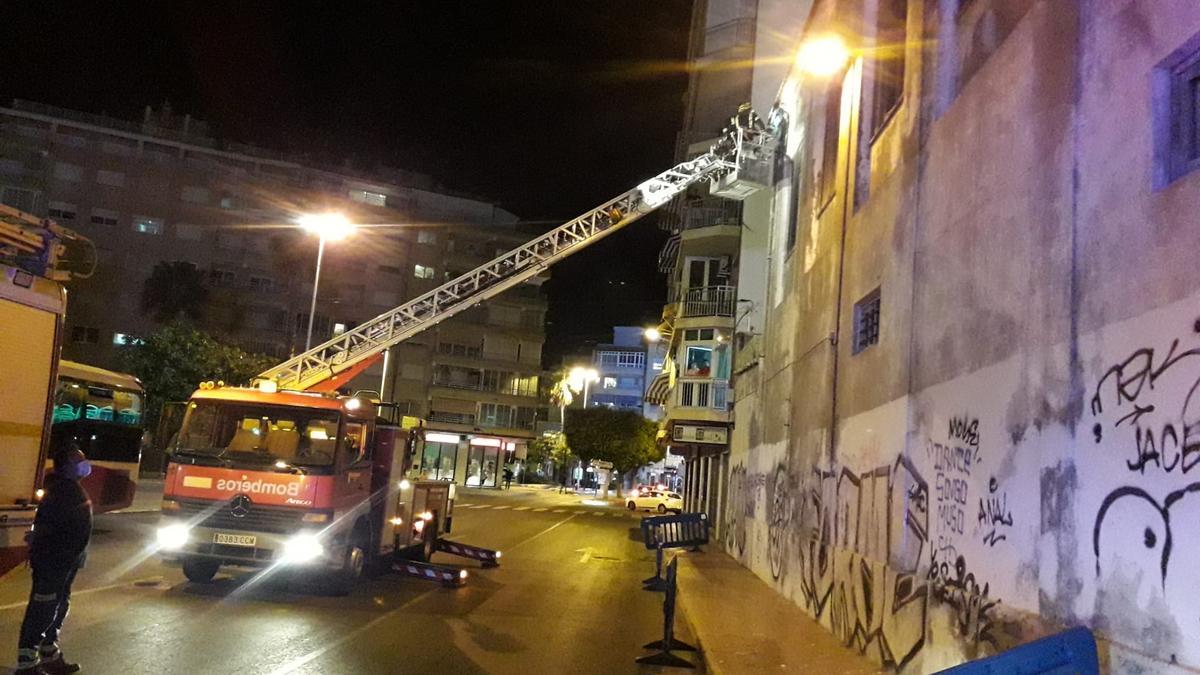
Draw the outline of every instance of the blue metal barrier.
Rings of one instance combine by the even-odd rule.
[[[1009,650],[994,656],[970,662],[942,671],[937,675],[1098,675],[1099,671],[1096,643],[1090,631],[1080,626]]]
[[[642,581],[647,591],[666,591],[666,581],[663,577],[663,549],[685,547],[699,551],[699,546],[709,542],[709,524],[705,513],[686,513],[682,514],[648,517],[642,517],[641,528],[646,549],[656,550],[656,568],[655,575]]]
[[[667,566],[667,572],[665,576],[665,593],[663,603],[663,639],[643,645],[645,649],[657,650],[654,654],[637,658],[636,662],[640,664],[675,667],[694,669],[696,665],[670,652],[675,651],[686,651],[697,652],[697,648],[675,638],[673,627],[675,615],[675,604],[677,589],[677,558],[673,558]]]

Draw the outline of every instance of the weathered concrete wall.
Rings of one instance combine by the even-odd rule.
[[[1068,625],[1087,624],[1102,639],[1102,658],[1112,672],[1184,672],[1200,670],[1200,597],[1188,590],[1189,575],[1200,561],[1200,483],[1190,474],[1200,462],[1200,210],[1200,173],[1155,188],[1160,67],[1200,43],[1200,4],[1180,0],[1146,3],[1111,0],[991,0],[976,17],[971,38],[988,49],[986,57],[972,56],[968,79],[937,39],[953,2],[911,2],[905,101],[872,144],[857,139],[863,64],[855,61],[845,74],[837,196],[827,206],[804,194],[795,249],[773,257],[758,364],[740,377],[726,511],[726,549],[851,646],[901,671],[928,672],[1004,649]],[[808,172],[820,166],[820,115],[809,116],[815,87],[785,82],[781,104],[791,112],[797,165]],[[883,299],[880,343],[852,355],[853,303],[878,286]],[[779,185],[774,209],[760,209],[776,250],[787,227],[786,186]],[[818,34],[829,22],[833,1],[815,3],[808,30]],[[854,208],[855,185],[867,185],[870,194]]]

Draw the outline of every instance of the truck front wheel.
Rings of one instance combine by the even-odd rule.
[[[182,569],[187,579],[194,583],[209,583],[213,580],[221,565],[218,561],[201,558],[188,557],[183,562]]]
[[[360,533],[356,533],[347,548],[341,568],[337,573],[333,583],[332,593],[336,595],[348,595],[354,586],[363,576],[367,561],[368,554],[367,549],[367,538]]]

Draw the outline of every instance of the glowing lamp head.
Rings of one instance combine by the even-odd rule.
[[[644,330],[644,335],[647,340],[651,342],[659,342],[662,338],[662,333],[657,327],[651,327]]]
[[[278,384],[275,380],[266,379],[258,381],[258,388],[261,392],[270,394],[277,393],[278,389]]]
[[[801,45],[796,58],[796,65],[807,74],[823,78],[832,76],[841,71],[849,61],[851,54],[844,41],[836,35],[829,35],[808,40]]]
[[[346,409],[352,411],[358,410],[362,405],[362,401],[357,398],[351,398],[346,401],[345,406]]]
[[[411,482],[407,479],[402,479],[398,486],[400,490],[407,490],[411,488]]]
[[[45,493],[44,489],[40,488],[38,488],[35,492],[35,499],[40,500],[44,497]]]
[[[307,214],[298,218],[297,223],[307,231],[329,241],[335,241],[343,239],[350,235],[354,228],[348,219],[342,214],[334,212]]]

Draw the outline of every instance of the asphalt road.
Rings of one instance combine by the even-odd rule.
[[[652,574],[652,557],[641,547],[637,516],[613,506],[585,503],[586,498],[549,491],[517,490],[503,493],[464,490],[460,495],[452,539],[503,550],[502,567],[489,570],[439,552],[434,561],[459,564],[471,570],[467,586],[455,590],[390,574],[365,581],[348,597],[326,597],[303,579],[267,578],[240,571],[225,572],[211,585],[189,584],[178,569],[162,566],[147,548],[158,516],[153,513],[108,514],[97,518],[89,565],[80,573],[62,642],[66,655],[84,665],[84,673],[496,673],[617,673],[658,671],[633,665],[642,644],[661,637],[661,595],[640,591],[640,579]],[[21,568],[0,579],[0,632],[10,644],[4,662],[15,661],[16,638],[29,588],[28,570]]]

